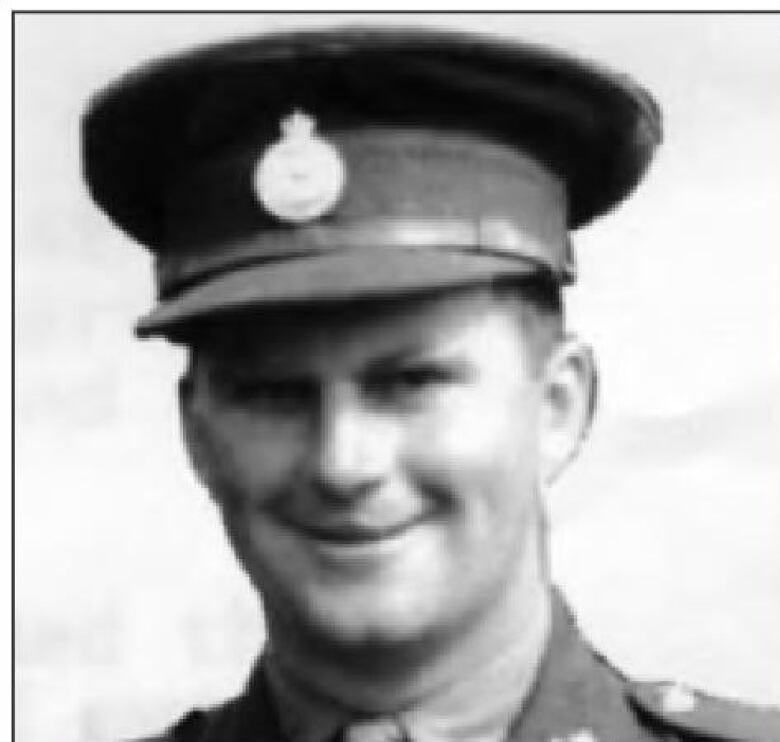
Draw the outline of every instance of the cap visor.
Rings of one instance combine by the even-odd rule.
[[[443,249],[397,248],[382,250],[342,250],[290,258],[237,269],[214,277],[162,302],[136,324],[136,334],[140,337],[167,334],[192,322],[219,314],[288,303],[310,303],[389,297],[487,281],[500,276],[521,276],[539,272],[542,268],[534,261],[516,256],[498,256],[494,253],[462,252]]]

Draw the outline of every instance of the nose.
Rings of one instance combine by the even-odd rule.
[[[366,401],[355,386],[347,383],[338,383],[323,391],[319,423],[311,451],[311,476],[316,489],[329,498],[347,500],[366,495],[380,486],[389,474],[395,454],[395,441],[397,437],[395,427],[389,419]]]

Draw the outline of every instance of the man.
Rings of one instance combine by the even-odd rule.
[[[565,329],[560,288],[576,278],[569,233],[617,205],[640,181],[661,138],[660,114],[649,94],[621,76],[546,50],[456,34],[358,28],[273,36],[213,47],[156,63],[125,77],[95,98],[83,119],[84,173],[94,199],[115,223],[155,253],[159,304],[136,325],[139,336],[161,335],[189,347],[189,365],[179,387],[185,441],[195,470],[217,504],[235,552],[263,599],[269,639],[243,694],[218,709],[193,712],[163,735],[164,740],[325,742],[329,740],[516,740],[779,739],[778,715],[711,699],[677,685],[632,684],[588,647],[549,580],[542,494],[574,457],[588,432],[596,401],[596,374],[590,349]]]

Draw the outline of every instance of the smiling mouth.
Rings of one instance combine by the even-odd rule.
[[[311,525],[297,526],[298,529],[314,540],[328,544],[354,546],[375,544],[390,540],[400,535],[412,527],[415,521],[406,521],[402,523],[379,527],[355,524]]]

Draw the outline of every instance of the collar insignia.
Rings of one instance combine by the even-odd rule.
[[[666,713],[688,713],[694,710],[697,704],[697,700],[693,692],[683,685],[674,683],[666,686],[663,690],[661,696],[661,704],[662,710]]]

